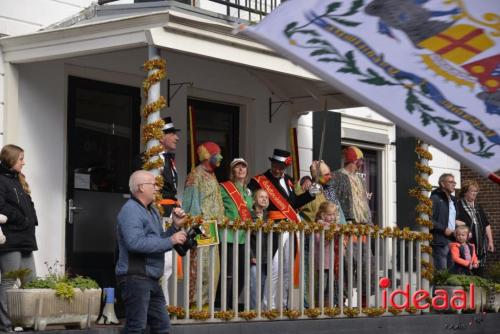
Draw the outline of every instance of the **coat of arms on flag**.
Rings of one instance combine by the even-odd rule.
[[[244,32],[276,50],[366,105],[449,154],[474,167],[486,175],[500,168],[500,47],[500,3],[484,0],[373,0],[369,1],[357,0],[345,1],[323,0],[310,1],[288,0],[255,27],[248,27]]]

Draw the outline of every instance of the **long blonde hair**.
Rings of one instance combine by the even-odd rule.
[[[329,209],[333,209],[335,213],[334,218],[334,223],[338,223],[339,221],[339,214],[337,208],[337,207],[333,202],[329,201],[325,201],[320,204],[320,205],[316,214],[316,221],[321,220],[323,219],[322,214],[327,212]]]
[[[0,152],[0,161],[3,165],[9,169],[12,169],[19,159],[20,154],[24,152],[22,148],[16,145],[9,144],[4,146]],[[20,182],[25,192],[29,195],[31,194],[30,188],[23,173],[18,173],[19,182]]]

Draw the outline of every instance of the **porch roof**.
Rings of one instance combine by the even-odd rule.
[[[296,111],[321,110],[323,106],[322,97],[335,96],[327,103],[330,109],[360,106],[360,104],[331,87],[314,75],[277,54],[265,46],[249,38],[233,32],[236,22],[229,17],[173,1],[161,1],[154,3],[123,5],[93,5],[74,16],[32,34],[0,38],[0,45],[4,54],[4,61],[17,64],[97,54],[139,47],[154,46],[175,52],[183,53],[248,67],[276,95],[276,99],[291,101]]]

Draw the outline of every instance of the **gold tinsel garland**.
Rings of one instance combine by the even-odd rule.
[[[415,166],[417,172],[415,178],[418,186],[409,190],[409,195],[417,199],[419,202],[415,209],[417,213],[416,223],[421,226],[431,229],[433,225],[431,220],[420,217],[421,214],[427,215],[427,217],[432,217],[432,201],[421,192],[426,191],[431,191],[433,186],[419,174],[424,174],[431,175],[433,171],[430,167],[416,161]],[[419,140],[415,149],[415,151],[420,159],[432,160],[432,154],[421,146],[421,141]],[[433,269],[431,265],[422,260],[421,265],[423,269],[422,273],[422,277],[431,281],[433,274]],[[431,254],[429,251],[430,247],[427,245],[422,245],[421,252]],[[432,240],[432,236],[430,233],[420,232],[426,235],[425,240],[430,241]]]
[[[153,59],[145,62],[143,66],[146,71],[150,71],[157,70],[153,73],[149,74],[147,78],[143,81],[143,91],[145,99],[147,99],[149,94],[149,90],[153,84],[157,83],[161,80],[166,77],[166,61],[163,59]],[[143,170],[151,170],[160,169],[164,163],[160,158],[150,161],[149,160],[163,151],[162,145],[155,145],[143,153]],[[146,143],[151,140],[160,140],[163,134],[162,129],[164,125],[164,121],[160,119],[158,120],[144,125],[143,127],[142,142]],[[158,111],[162,108],[166,106],[166,99],[161,95],[157,100],[148,104],[143,108],[142,115],[146,123],[149,116],[153,113]],[[161,214],[163,214],[163,207],[159,203],[162,199],[161,191],[157,193],[154,199]],[[160,189],[162,188],[164,183],[163,178],[160,173],[160,175],[156,177],[156,183]]]
[[[386,310],[382,307],[369,307],[365,308],[362,308],[362,313],[367,315],[368,317],[372,317],[379,316],[385,313]]]
[[[279,315],[279,311],[277,309],[274,309],[270,310],[262,311],[262,316],[270,320],[272,320],[276,319]]]
[[[162,160],[158,158],[152,161],[148,161],[143,164],[143,169],[145,170],[149,170],[158,169],[164,166],[163,160]]]
[[[340,308],[338,307],[326,307],[324,310],[324,314],[331,317],[334,317],[340,314],[341,312]]]
[[[344,308],[344,314],[348,317],[353,318],[351,317],[355,317],[359,315],[359,308],[355,307],[348,307]]]
[[[432,255],[432,247],[428,245],[421,245],[421,253],[426,253],[430,255]]]
[[[208,311],[204,310],[197,310],[195,311],[191,311],[190,314],[190,318],[197,320],[206,320],[210,318],[210,314]]]
[[[234,318],[235,316],[235,312],[232,310],[229,310],[225,311],[218,311],[214,312],[214,317],[221,320],[228,321]]]
[[[402,309],[391,306],[388,309],[388,311],[394,315],[398,315],[399,314],[403,311]]]
[[[263,233],[278,233],[304,231],[314,231],[314,233],[320,233],[323,229],[325,232],[325,239],[330,240],[335,237],[340,235],[349,236],[368,236],[375,238],[378,236],[382,238],[396,238],[405,240],[432,241],[432,235],[422,232],[412,231],[407,227],[401,229],[397,227],[392,228],[388,227],[381,229],[377,226],[350,224],[341,225],[335,224],[325,228],[322,224],[315,222],[299,224],[285,220],[275,223],[271,221],[266,222],[262,220],[250,221],[246,221],[236,220],[231,224],[228,216],[221,219],[214,217],[207,220],[218,220],[217,226],[219,230],[226,229],[231,233],[237,230],[249,230],[254,232],[261,229]],[[188,228],[194,225],[200,225],[206,220],[199,216],[194,216],[188,215],[184,224]]]
[[[145,62],[143,68],[147,71],[158,70],[150,75],[143,81],[143,91],[146,98],[148,97],[150,87],[154,84],[160,81],[166,77],[166,61],[163,59],[152,59],[154,60],[149,60]]]
[[[410,307],[405,309],[405,311],[409,313],[410,314],[415,314],[419,311],[418,310],[415,306],[410,306]]]
[[[168,305],[167,308],[169,314],[173,316],[175,316],[179,319],[181,319],[185,318],[185,313],[186,315],[184,308],[181,306]]]
[[[238,313],[239,317],[244,319],[248,321],[249,320],[251,320],[257,317],[257,315],[256,311],[252,310],[248,311],[242,311]]]
[[[162,118],[151,123],[149,123],[143,126],[143,139],[144,143],[148,142],[150,140],[159,140],[163,137],[163,133],[162,129],[164,125],[164,120],[163,122]]]
[[[155,145],[148,150],[142,155],[142,159],[144,163],[149,161],[150,158],[157,156],[164,151],[163,147],[160,145]],[[161,160],[160,158],[157,159]]]
[[[290,310],[286,310],[284,311],[284,315],[288,317],[290,319],[295,319],[299,318],[301,314],[299,310],[291,309]]]
[[[321,312],[320,308],[309,308],[304,311],[304,314],[310,318],[317,318],[321,313]]]
[[[160,96],[158,100],[155,101],[144,106],[142,114],[142,117],[146,119],[151,114],[163,108],[167,105],[166,99],[162,96]]]

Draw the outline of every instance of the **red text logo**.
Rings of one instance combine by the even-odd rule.
[[[430,307],[436,310],[445,310],[451,308],[455,310],[462,310],[467,308],[471,309],[475,309],[474,297],[475,291],[472,282],[469,287],[469,294],[467,299],[467,293],[462,289],[454,289],[451,294],[451,299],[448,290],[439,289],[435,290],[432,299],[430,292],[423,289],[417,290],[410,294],[410,285],[406,284],[404,290],[400,289],[394,289],[392,292],[388,293],[387,288],[391,286],[391,281],[386,277],[384,277],[379,280],[379,286],[382,290],[382,307],[386,309],[388,305],[398,309],[407,309],[412,306],[420,310],[428,309]]]

